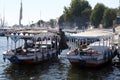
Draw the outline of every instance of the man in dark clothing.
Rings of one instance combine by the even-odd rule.
[[[62,52],[62,50],[68,49],[68,45],[67,45],[67,39],[66,39],[65,33],[64,33],[60,27],[58,32],[52,32],[52,33],[55,33],[55,34],[59,35],[60,39],[59,39],[59,45],[58,48],[57,48],[58,50],[57,50],[58,52],[57,53],[60,54]],[[51,32],[51,31],[48,31],[48,32]],[[57,39],[57,38],[56,39]],[[56,40],[57,41],[57,40]]]
[[[60,28],[58,33],[56,33],[60,36],[59,47],[60,52],[63,50],[68,49],[67,40],[65,34],[62,30],[61,28]]]
[[[27,49],[28,48],[28,44],[26,39],[24,45],[24,49]]]

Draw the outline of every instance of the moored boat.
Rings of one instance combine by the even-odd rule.
[[[78,44],[80,44],[76,49],[71,50],[67,53],[67,57],[72,65],[75,65],[85,67],[95,67],[102,66],[102,65],[107,63],[113,60],[112,59],[114,56],[115,58],[116,52],[116,50],[113,44],[113,40],[114,34],[108,33],[110,34],[104,34],[104,36],[102,30],[101,33],[102,31],[101,35],[100,32],[98,36],[96,32],[96,35],[97,36],[91,35],[92,36],[85,35],[87,36],[78,36],[77,38],[78,40],[80,39],[78,37],[82,38],[84,37],[84,39],[88,39],[89,37],[89,39],[94,37],[94,39],[97,38],[95,39],[100,39],[98,40],[94,41],[88,44],[87,43],[89,41],[85,41],[87,42],[82,44],[81,44],[79,40],[78,43],[79,42]],[[95,34],[94,32],[90,32],[93,34]],[[83,34],[85,33],[80,33]],[[98,30],[97,32],[99,32]],[[88,34],[90,35],[90,33]],[[72,37],[74,37],[73,35]]]
[[[58,40],[57,42],[58,38],[57,35],[50,33],[49,33],[46,31],[40,31],[42,32],[36,31],[21,31],[23,32],[19,32],[11,33],[11,32],[7,34],[6,35],[7,39],[8,43],[7,41],[7,46],[8,46],[10,42],[9,39],[10,37],[13,42],[10,43],[13,43],[14,41],[14,49],[10,49],[10,50],[8,49],[5,53],[4,51],[3,57],[4,59],[8,59],[12,64],[27,64],[42,63],[47,61],[52,60],[56,58],[57,58],[58,54],[57,53],[57,46],[58,42],[57,44]]]

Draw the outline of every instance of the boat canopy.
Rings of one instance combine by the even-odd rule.
[[[16,42],[20,39],[37,39],[35,40],[40,39],[47,39],[54,38],[58,35],[56,34],[55,34],[45,31],[23,31],[19,32],[9,33],[4,36],[9,37],[12,39],[12,40]]]
[[[114,36],[114,34],[111,30],[107,29],[92,29],[94,30],[90,30],[83,32],[75,34],[71,34],[70,36],[66,36],[70,39],[72,38],[77,39],[88,39],[93,40],[97,39],[101,40],[102,39],[106,39]]]

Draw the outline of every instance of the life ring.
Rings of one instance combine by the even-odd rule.
[[[12,56],[10,59],[11,63],[15,64],[19,62],[18,57],[16,56]]]

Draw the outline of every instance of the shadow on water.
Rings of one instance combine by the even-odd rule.
[[[81,68],[72,66],[66,58],[62,58],[62,56],[60,59],[54,62],[50,62],[42,64],[32,65],[17,65],[7,64],[7,66],[8,67],[4,68],[3,76],[4,76],[3,80],[120,80],[120,67],[117,67],[113,65],[109,64],[104,67],[104,66],[100,68]],[[2,79],[1,77],[0,80]]]
[[[67,78],[67,74],[69,66],[70,65],[65,65],[66,63],[67,62],[63,59],[59,60],[58,60],[54,62],[48,62],[43,64],[29,65],[12,65],[12,64],[8,66],[4,69],[4,74],[6,79],[4,80],[65,80]]]
[[[49,72],[50,66],[53,66],[58,63],[54,62],[52,65],[51,62],[47,62],[49,63],[40,64],[30,65],[12,65],[12,64],[7,67],[4,71],[7,79],[12,80],[42,80],[44,79],[40,79],[40,75],[44,74],[45,72],[47,75],[48,70]]]
[[[51,63],[51,62],[46,63],[42,64],[32,65],[17,65],[7,64],[7,66],[4,70],[4,76],[6,78],[2,80],[120,80],[120,68],[110,64],[105,66],[104,68],[104,66],[100,68],[81,68],[74,66],[70,65],[69,61],[65,58],[62,57],[56,61]]]
[[[69,69],[68,74],[67,80],[120,80],[120,68],[118,68],[114,66],[113,66],[110,64],[108,65],[104,67],[104,66],[100,68],[81,68],[73,66]],[[119,77],[118,75],[119,73]]]
[[[120,80],[120,67],[117,67],[113,65],[109,64],[104,67],[104,66],[100,68],[81,68],[72,66],[66,58],[61,57],[61,58],[54,62],[48,62],[43,64],[31,65],[13,65],[9,63],[6,68],[4,68],[3,76],[4,76],[3,80]],[[1,77],[0,80],[2,79]]]
[[[4,71],[7,79],[12,80],[38,80],[39,79],[39,75],[43,72],[41,71],[47,71],[48,70],[47,66],[48,67],[51,65],[46,65],[46,66],[42,64],[43,65],[11,65],[7,67]]]

